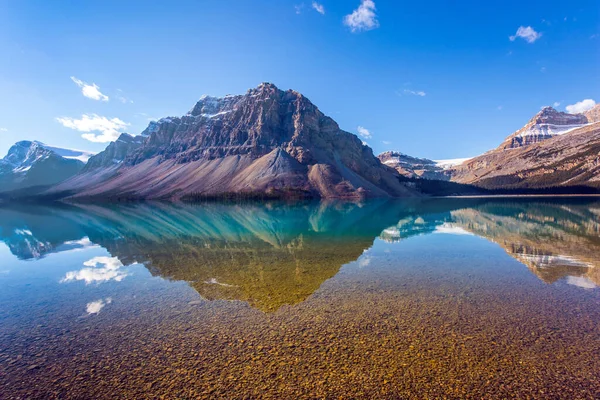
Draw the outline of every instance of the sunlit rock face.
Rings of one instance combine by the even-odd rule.
[[[587,117],[582,114],[571,114],[558,111],[551,107],[545,107],[537,114],[523,127],[508,137],[499,148],[503,150],[521,147],[540,142],[558,135],[564,134],[583,125],[588,123]]]
[[[164,118],[152,123],[140,136],[142,143],[128,146],[126,152],[115,157],[116,147],[112,146],[92,160],[94,165],[101,164],[103,168],[88,168],[84,173],[50,191],[76,197],[178,198],[242,194],[249,196],[347,198],[417,196],[417,192],[400,181],[396,171],[381,164],[368,146],[364,145],[358,137],[342,130],[334,120],[326,116],[302,94],[292,90],[282,91],[272,84],[264,83],[244,94],[219,98],[203,96],[185,116]]]

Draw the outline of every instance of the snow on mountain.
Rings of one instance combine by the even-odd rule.
[[[67,148],[62,148],[54,146],[48,145],[38,141],[33,142],[37,144],[48,150],[52,151],[62,157],[66,159],[71,159],[78,160],[86,164],[90,157],[96,154],[96,153],[84,150],[73,149]]]
[[[7,155],[0,162],[0,191],[7,191],[38,186],[45,186],[59,182],[74,175],[82,169],[84,163],[76,157],[81,157],[84,153],[66,149],[54,148],[35,141],[20,141],[10,148]],[[64,153],[67,157],[60,156],[59,152]]]
[[[471,156],[467,158],[446,159],[440,160],[433,160],[436,166],[445,170],[461,164],[473,158]]]

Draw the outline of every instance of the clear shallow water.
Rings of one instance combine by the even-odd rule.
[[[226,205],[222,204],[188,205],[144,204],[108,206],[21,207],[0,210],[0,398],[293,398],[297,397],[392,398],[599,398],[600,385],[600,203],[590,199],[538,200],[434,199],[416,202],[323,203]]]

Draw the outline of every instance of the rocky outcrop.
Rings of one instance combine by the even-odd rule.
[[[88,168],[81,174],[53,189],[53,193],[67,193],[74,198],[179,198],[191,196],[220,196],[229,194],[294,195],[343,198],[415,196],[416,191],[401,182],[396,171],[381,164],[370,148],[354,135],[340,129],[336,122],[325,115],[303,95],[292,90],[283,91],[268,83],[264,83],[244,94],[219,98],[203,96],[187,114],[181,117],[164,118],[150,125],[143,133],[145,138],[140,146],[128,150],[122,161],[107,167],[113,155],[101,153],[97,156],[103,168]]]
[[[67,158],[60,155],[55,151],[61,149],[48,147],[42,143],[34,141],[20,141],[10,148],[6,157],[0,160],[0,192],[6,192],[15,190],[46,186],[60,182],[77,174],[83,168],[84,163],[75,157],[73,158]]]
[[[587,116],[580,114],[570,114],[558,111],[551,107],[545,107],[537,114],[523,127],[511,135],[502,143],[498,149],[501,150],[516,148],[540,142],[580,127],[588,122]]]

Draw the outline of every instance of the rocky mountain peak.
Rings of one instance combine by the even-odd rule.
[[[271,83],[263,83],[241,95],[230,95],[223,97],[202,96],[188,113],[180,117],[167,117],[151,123],[144,131],[139,142],[125,146],[125,141],[113,142],[107,149],[90,160],[84,172],[94,173],[93,177],[79,176],[56,190],[78,190],[85,196],[124,195],[143,198],[182,197],[188,195],[221,195],[225,193],[301,193],[309,196],[332,197],[395,196],[416,194],[414,190],[404,185],[394,170],[381,165],[368,146],[364,146],[358,137],[340,129],[337,123],[325,115],[307,98],[293,90],[281,90]],[[101,166],[106,173],[90,171]]]
[[[545,140],[549,139],[555,136],[563,134],[583,126],[589,121],[584,114],[571,114],[557,111],[552,107],[547,106],[543,108],[523,127],[505,139],[505,140],[496,151],[501,151],[525,146]]]
[[[543,124],[566,125],[578,125],[587,123],[587,119],[584,115],[580,114],[571,114],[563,112],[558,111],[552,107],[546,106],[532,118],[529,123],[532,124]]]
[[[7,155],[3,160],[15,168],[25,168],[32,165],[36,161],[41,159],[50,157],[53,153],[49,150],[44,148],[40,142],[32,141],[19,141],[10,148]]]
[[[84,164],[83,162],[75,157],[70,158],[64,157],[53,150],[66,150],[47,146],[39,141],[25,141],[16,142],[9,150],[7,156],[0,160],[0,192],[37,186],[41,186],[53,184],[61,181],[74,175],[80,171]]]
[[[126,157],[132,151],[140,147],[146,139],[148,135],[140,135],[134,136],[127,133],[122,133],[116,141],[110,143],[105,150],[91,157],[82,172],[91,171],[100,168],[106,168],[118,166]],[[159,125],[155,122],[151,122],[147,130],[154,124]]]

